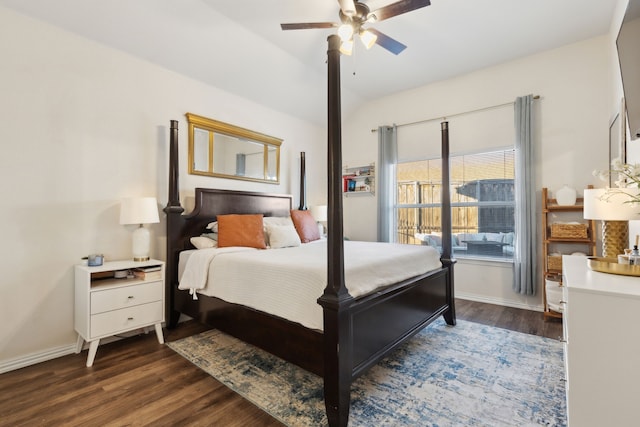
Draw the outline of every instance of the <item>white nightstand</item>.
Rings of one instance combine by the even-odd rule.
[[[105,262],[102,266],[92,267],[81,265],[75,266],[75,302],[74,325],[78,335],[76,353],[80,353],[85,340],[89,343],[89,349],[86,366],[92,366],[100,339],[129,331],[154,325],[159,343],[163,344],[162,322],[164,321],[164,262],[153,259],[145,262],[123,261]],[[119,278],[115,277],[126,273],[128,271],[137,271],[139,276]],[[142,274],[140,270],[148,270]]]

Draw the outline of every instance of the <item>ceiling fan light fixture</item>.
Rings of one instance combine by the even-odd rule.
[[[338,0],[342,13],[347,16],[352,16],[356,15],[356,9],[355,5],[354,0]]]
[[[360,39],[365,47],[366,49],[370,49],[375,43],[377,39],[377,35],[365,29],[360,31]]]
[[[352,54],[353,50],[353,39],[349,39],[351,40],[342,41],[341,45],[339,49],[341,53],[349,56]]]
[[[354,32],[353,26],[350,24],[343,24],[338,27],[337,33],[342,41],[343,42],[347,42],[345,41],[351,40]]]

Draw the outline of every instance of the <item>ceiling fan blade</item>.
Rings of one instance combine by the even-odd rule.
[[[376,41],[375,43],[386,49],[392,53],[397,55],[403,51],[407,46],[403,44],[381,32],[372,28],[369,28],[368,31],[374,33],[377,37]]]
[[[293,23],[281,24],[281,30],[285,30],[313,29],[328,28],[333,28],[339,26],[335,23],[327,22],[319,22],[317,23]]]
[[[380,21],[402,14],[424,7],[428,6],[431,4],[430,0],[401,0],[396,2],[389,5],[383,7],[372,12],[371,15],[375,15],[376,21]]]

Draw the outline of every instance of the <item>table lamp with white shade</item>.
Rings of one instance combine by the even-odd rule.
[[[132,248],[134,261],[145,261],[149,260],[150,244],[150,232],[143,224],[158,223],[159,219],[157,201],[155,197],[143,197],[141,198],[127,198],[122,200],[120,214],[120,224],[124,225],[133,224],[139,224],[139,226],[134,232],[132,236]]]
[[[636,203],[629,203],[639,194],[639,189],[621,188],[614,188],[610,189],[584,189],[584,219],[602,220],[602,257],[607,258],[615,258],[619,255],[624,253],[624,249],[629,246],[629,220],[640,219],[640,206]]]
[[[324,224],[327,220],[327,205],[318,205],[316,206],[311,206],[310,210],[311,214],[318,224],[318,228],[321,236],[325,236]]]

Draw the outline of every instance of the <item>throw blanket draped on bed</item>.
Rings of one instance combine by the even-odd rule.
[[[322,330],[323,322],[322,308],[316,303],[326,285],[327,254],[326,241],[317,241],[296,247],[264,250],[245,248],[204,249],[184,252],[180,255],[181,270],[179,289],[187,289],[266,312],[301,324],[309,328]],[[345,285],[353,297],[364,295],[380,287],[401,281],[441,267],[440,254],[433,247],[384,243],[345,241]]]

